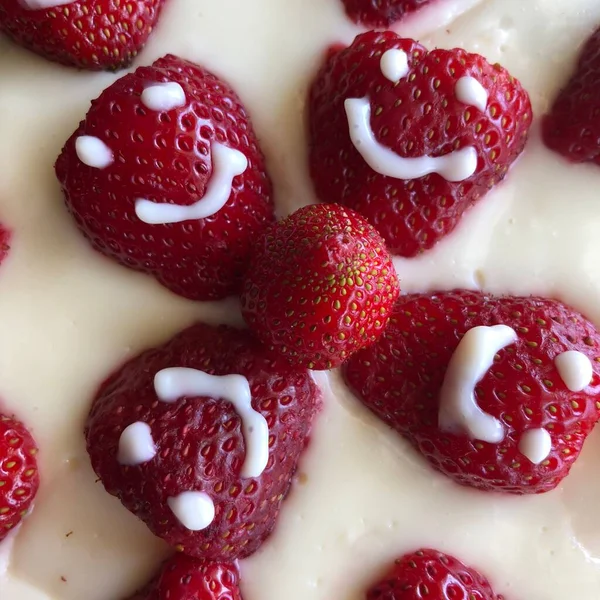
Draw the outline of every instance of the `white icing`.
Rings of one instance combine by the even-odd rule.
[[[147,462],[153,459],[157,451],[152,435],[151,429],[149,425],[143,422],[136,422],[124,429],[120,437],[117,457],[117,461],[122,465],[127,466],[136,466]]]
[[[400,49],[389,49],[382,55],[380,63],[380,68],[383,75],[389,80],[394,83],[396,83],[406,76],[409,71],[408,58],[406,53]]]
[[[173,109],[185,106],[187,101],[185,93],[181,85],[175,82],[164,82],[160,83],[155,83],[150,85],[145,88],[141,95],[141,101],[145,106],[151,110],[160,112],[173,110]]]
[[[555,359],[555,365],[561,378],[569,390],[573,392],[578,392],[583,390],[591,383],[593,376],[593,367],[589,357],[578,351],[567,351],[558,355]]]
[[[77,138],[75,144],[76,154],[81,162],[88,166],[99,169],[103,169],[111,165],[114,161],[114,155],[110,148],[99,138],[85,135]]]
[[[477,166],[477,154],[475,148],[470,146],[449,153],[439,157],[424,156],[413,158],[402,157],[378,142],[371,127],[371,106],[368,98],[353,98],[345,100],[345,106],[352,143],[368,165],[375,171],[386,176],[406,180],[419,178],[432,173],[437,173],[448,181],[453,182],[463,181],[475,173]]]
[[[488,100],[488,93],[479,81],[472,77],[467,76],[459,79],[456,84],[455,89],[456,98],[462,103],[470,106],[474,106],[482,112],[485,112]]]
[[[154,382],[156,393],[161,401],[172,403],[183,397],[208,397],[225,400],[231,402],[242,421],[242,429],[246,446],[246,455],[241,474],[243,478],[259,477],[266,467],[269,456],[269,432],[267,423],[264,417],[251,406],[251,392],[248,380],[243,376],[234,374],[222,376],[211,375],[199,370],[187,368],[168,368],[157,373]]]
[[[457,434],[466,433],[470,438],[497,444],[503,440],[505,433],[503,424],[496,418],[484,412],[477,403],[475,395],[475,386],[485,375],[492,365],[496,354],[502,349],[514,343],[517,339],[517,334],[513,329],[505,325],[474,327],[465,334],[454,352],[447,369],[440,394],[439,425],[442,430]]]
[[[173,513],[184,527],[192,531],[200,531],[205,529],[213,522],[215,515],[215,509],[214,504],[210,496],[204,492],[190,491],[182,493],[175,497],[168,498],[167,503]]]
[[[529,430],[522,434],[518,447],[520,452],[531,462],[536,465],[542,463],[550,454],[552,447],[552,441],[549,432],[543,428]]]
[[[73,3],[76,0],[18,0],[23,7],[29,10],[44,10],[55,7],[62,6]]]
[[[213,166],[213,172],[203,197],[192,205],[184,206],[175,204],[157,203],[144,199],[137,199],[135,206],[136,213],[139,219],[148,224],[158,224],[177,223],[189,220],[195,220],[208,217],[216,213],[225,205],[231,194],[233,179],[244,173],[248,166],[248,160],[242,152],[230,148],[216,141],[211,147]]]

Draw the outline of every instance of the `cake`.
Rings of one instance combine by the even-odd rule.
[[[82,72],[50,63],[0,37],[0,155],[4,173],[0,179],[0,220],[13,231],[10,254],[0,269],[0,318],[4,332],[0,345],[0,394],[3,408],[15,413],[32,431],[40,450],[41,485],[33,510],[16,533],[0,544],[0,598],[11,600],[99,600],[124,598],[147,581],[170,551],[95,480],[82,433],[91,402],[101,382],[125,360],[162,343],[196,321],[242,325],[238,301],[191,302],[170,293],[151,278],[123,268],[92,251],[66,211],[52,165],[96,96],[123,74]],[[478,568],[506,598],[596,600],[600,586],[600,522],[595,515],[598,432],[592,433],[568,478],[552,493],[520,497],[482,493],[456,484],[433,470],[392,430],[357,400],[336,371],[315,373],[324,401],[291,493],[283,505],[275,531],[259,552],[241,562],[244,600],[360,598],[398,556],[422,547],[437,548]],[[600,324],[596,199],[600,173],[596,165],[574,165],[542,145],[539,120],[570,75],[581,45],[600,22],[600,9],[593,0],[436,0],[390,28],[431,48],[463,48],[506,66],[529,93],[535,117],[526,149],[505,180],[464,216],[456,230],[421,257],[394,260],[405,293],[470,288],[493,293],[557,297]],[[245,102],[274,183],[276,214],[283,216],[317,200],[307,172],[306,93],[329,45],[350,42],[367,27],[351,23],[338,0],[274,1],[216,3],[202,0],[168,0],[154,32],[134,65],[148,65],[169,52],[200,64],[228,81]]]

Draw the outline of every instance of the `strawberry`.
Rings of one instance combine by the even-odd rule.
[[[36,456],[38,451],[34,439],[24,425],[12,417],[5,416],[0,414],[0,542],[4,539],[13,528],[18,525],[30,511],[39,486],[39,475]]]
[[[364,24],[375,27],[385,27],[389,26],[393,23],[400,20],[409,13],[416,11],[421,7],[429,3],[432,0],[343,0],[347,13],[351,19],[360,24]]]
[[[220,563],[204,561],[177,553],[170,559],[164,563],[158,576],[151,581],[145,588],[134,595],[128,600],[242,600],[239,588],[239,570],[233,563]]]
[[[583,47],[575,73],[556,99],[549,114],[544,117],[542,129],[544,142],[547,146],[573,162],[593,162],[600,166],[600,27],[595,32]]]
[[[49,59],[67,65],[93,70],[114,70],[125,67],[129,64],[145,44],[159,18],[164,0],[129,0],[120,2],[112,0],[0,0],[0,29],[20,45]]]
[[[110,376],[97,393],[86,426],[87,447],[93,467],[109,493],[118,497],[127,508],[145,522],[152,532],[183,553],[210,560],[234,560],[254,553],[272,531],[282,502],[288,493],[299,458],[307,442],[312,421],[321,400],[318,389],[307,371],[293,369],[284,361],[265,352],[246,330],[197,324],[181,333],[162,346],[145,352]],[[182,367],[187,374],[167,399],[159,383],[160,377],[167,377],[163,385],[172,386],[177,377],[163,370]],[[234,407],[233,401],[242,402],[244,390],[239,385],[246,386],[249,406]],[[137,452],[131,453],[132,436],[137,444]],[[255,471],[257,460],[261,455],[264,460]],[[233,374],[233,378],[209,377]]]
[[[566,475],[579,455],[585,440],[600,416],[598,361],[600,357],[600,335],[585,317],[558,301],[533,297],[490,296],[480,293],[460,290],[432,295],[411,295],[403,297],[397,303],[387,331],[377,344],[356,354],[346,365],[345,378],[367,407],[411,442],[435,468],[459,483],[481,489],[520,494],[546,492],[554,489]]]
[[[6,228],[0,223],[0,264],[8,256],[10,249],[10,243],[12,235],[11,231]]]
[[[367,593],[366,600],[503,600],[503,596],[494,593],[488,580],[475,570],[465,565],[455,558],[435,550],[423,549],[399,558],[380,583],[373,586]]]
[[[456,227],[465,211],[507,175],[508,169],[524,148],[532,118],[529,97],[518,82],[501,65],[491,65],[482,57],[460,49],[428,51],[414,40],[400,38],[392,32],[369,32],[358,36],[349,48],[331,49],[310,90],[309,105],[310,137],[310,171],[317,195],[322,201],[340,203],[359,212],[379,230],[393,253],[409,257],[429,249]]]
[[[286,219],[273,225],[258,242],[244,285],[242,297],[242,312],[247,323],[260,340],[272,351],[287,358],[291,364],[321,370],[336,367],[354,352],[374,342],[382,333],[399,292],[399,285],[393,264],[382,239],[375,229],[354,212],[336,205],[317,205],[302,208]]]
[[[64,191],[67,206],[79,227],[95,249],[128,267],[151,274],[162,284],[179,295],[196,300],[219,299],[239,291],[253,241],[274,218],[270,181],[265,170],[264,159],[248,118],[236,94],[228,85],[200,67],[173,56],[166,56],[149,67],[143,67],[115,82],[95,101],[85,119],[67,142],[56,164],[56,172]]]

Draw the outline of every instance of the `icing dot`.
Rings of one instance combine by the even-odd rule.
[[[160,112],[165,111],[169,111],[179,107],[185,106],[187,101],[184,90],[179,83],[170,82],[164,83],[157,83],[147,86],[141,94],[141,101],[145,106],[151,110]]]
[[[383,75],[389,80],[394,83],[396,83],[406,76],[409,71],[408,58],[405,52],[399,49],[390,49],[382,55],[380,63],[380,68]]]
[[[482,112],[484,112],[487,106],[488,98],[488,93],[478,80],[472,77],[462,77],[456,82],[455,90],[456,98],[462,103],[467,105],[474,106]]]
[[[551,437],[547,430],[541,428],[526,431],[522,436],[519,443],[519,451],[531,462],[537,465],[543,462],[550,454],[552,447],[552,442]]]
[[[190,491],[182,493],[175,497],[169,497],[167,501],[168,506],[183,526],[192,531],[200,531],[206,529],[213,521],[215,517],[215,509],[214,504],[210,496],[204,492]]]
[[[112,151],[103,141],[96,137],[84,135],[77,138],[75,142],[75,147],[76,153],[80,161],[86,165],[94,168],[103,169],[111,165],[114,161],[114,157]]]
[[[117,460],[121,465],[128,466],[134,466],[142,464],[153,459],[157,451],[152,435],[150,426],[142,422],[136,422],[124,429],[120,436],[118,449]]]
[[[561,378],[569,390],[573,392],[578,392],[583,390],[591,383],[593,376],[593,367],[589,357],[578,351],[566,351],[555,358],[555,365]]]

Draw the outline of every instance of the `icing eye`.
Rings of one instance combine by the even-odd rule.
[[[383,75],[389,80],[394,83],[396,83],[406,76],[409,71],[408,56],[402,49],[390,49],[382,55],[380,63],[380,68]]]
[[[473,106],[480,110],[481,112],[485,112],[488,101],[488,93],[479,81],[472,77],[462,77],[457,82],[455,88],[456,99],[460,102],[466,105]]]
[[[143,422],[136,422],[124,429],[120,437],[117,457],[117,461],[124,466],[135,466],[143,464],[153,459],[157,452],[155,443],[153,439],[151,429],[149,425]]]
[[[550,455],[552,448],[552,441],[549,432],[543,428],[539,428],[526,431],[521,437],[518,448],[521,453],[532,463],[536,465],[540,464]]]
[[[93,168],[102,169],[106,168],[114,163],[114,156],[112,150],[100,139],[96,137],[87,135],[78,137],[75,142],[75,148],[77,156],[82,163]]]
[[[585,355],[578,351],[568,351],[558,355],[554,361],[556,367],[561,378],[568,389],[573,392],[578,392],[583,390],[591,383],[593,376],[593,368],[590,359]]]
[[[167,82],[152,84],[146,87],[141,95],[141,101],[148,109],[159,112],[168,111],[185,106],[187,102],[184,90],[180,84],[173,82]]]

